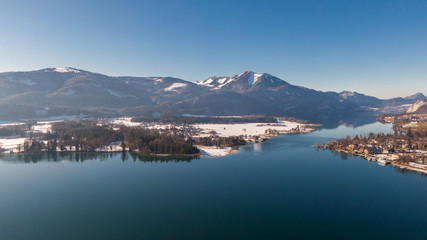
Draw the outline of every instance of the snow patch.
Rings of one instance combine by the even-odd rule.
[[[187,86],[187,84],[183,83],[174,83],[168,87],[163,90],[166,91],[178,91],[178,89],[185,89]]]
[[[38,122],[38,124],[33,126],[32,129],[34,133],[46,133],[51,130],[52,124],[52,123],[56,121],[51,121],[53,122]]]
[[[234,80],[233,78],[225,78],[221,79],[221,80],[225,79],[223,83],[214,88],[216,90],[220,89],[228,84]]]
[[[407,113],[412,113],[416,112],[419,108],[425,105],[427,105],[427,100],[419,100],[417,101],[412,105],[408,108]]]
[[[207,155],[215,157],[221,157],[229,155],[231,152],[232,154],[232,149],[229,147],[221,149],[222,148],[218,148],[215,146],[206,146],[196,145],[197,148],[201,151],[203,155]]]
[[[5,138],[1,138],[0,140],[0,144],[2,149],[6,150],[6,152],[11,152],[9,151],[17,152],[19,148],[18,146],[21,145],[21,147],[23,146],[24,142],[27,138],[13,138],[9,139]]]
[[[343,97],[345,99],[348,97],[356,95],[355,94],[355,92],[345,92],[341,94],[340,93],[341,97]]]
[[[214,80],[211,78],[207,79],[203,84],[209,84],[213,82]]]
[[[110,120],[110,122],[111,124],[122,125],[130,127],[138,127],[142,125],[142,123],[138,122],[132,122],[132,118],[130,117],[125,117],[121,118],[114,118]]]
[[[66,67],[64,68],[55,68],[53,71],[61,73],[79,73],[81,72],[73,68]]]
[[[224,84],[224,82],[228,79],[225,77],[220,79],[219,78],[218,83],[223,84]]]
[[[202,130],[207,133],[211,131],[215,131],[218,136],[225,137],[245,135],[259,136],[266,133],[264,132],[269,129],[274,129],[280,131],[289,131],[294,128],[298,126],[302,127],[304,125],[295,122],[283,121],[278,124],[256,123],[227,124],[194,124],[193,126]],[[206,136],[210,136],[210,134],[202,134],[199,136],[203,137]]]
[[[182,114],[182,116],[187,117],[201,117],[199,118],[203,117],[207,117],[207,115],[200,115],[186,114]]]
[[[0,128],[3,127],[8,126],[12,126],[23,125],[26,123],[18,122],[14,122],[4,121],[0,121]]]
[[[155,78],[153,79],[155,83],[154,84],[162,83],[163,81],[163,79],[161,78]]]
[[[254,73],[254,83],[252,84],[255,84],[261,81],[263,77],[264,74],[262,74]]]

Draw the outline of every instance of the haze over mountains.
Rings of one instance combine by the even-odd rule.
[[[48,68],[36,71],[0,73],[0,120],[13,120],[28,118],[70,115],[81,115],[98,117],[121,116],[151,116],[191,114],[196,115],[260,115],[285,116],[318,121],[331,116],[342,116],[367,111],[378,110],[389,111],[406,104],[405,109],[418,100],[426,98],[422,93],[403,98],[396,98],[384,100],[354,92],[324,92],[294,85],[266,73],[260,74],[249,71],[230,77],[211,77],[201,82],[196,83],[172,77],[113,77],[73,68]]]

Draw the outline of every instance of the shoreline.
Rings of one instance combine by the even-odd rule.
[[[28,154],[52,154],[69,153],[73,153],[92,154],[113,153],[117,154],[118,153],[125,153],[129,154],[131,153],[140,155],[144,156],[165,157],[202,157],[202,153],[192,154],[143,154],[139,152],[135,151],[52,151],[41,151],[39,152],[15,152],[7,153],[1,152],[0,155],[7,155]]]
[[[156,130],[161,132],[171,128],[176,128],[187,138],[192,138],[194,139],[206,137],[213,138],[218,138],[238,137],[246,143],[240,146],[243,146],[251,142],[262,142],[277,136],[289,134],[309,133],[315,131],[320,124],[304,123],[296,121],[279,120],[275,123],[251,122],[246,123],[206,124],[167,124],[148,122],[132,122],[132,118],[115,118],[106,122],[104,118],[95,120],[100,124],[107,124],[114,130],[118,129],[122,125],[132,127],[150,129]],[[195,145],[200,151],[200,153],[187,155],[177,154],[147,154],[153,156],[176,156],[201,157],[205,156],[220,157],[238,153],[239,149],[232,149],[232,145],[224,148],[218,148],[214,146]],[[5,154],[24,153],[23,149],[24,141],[28,140],[29,136],[21,137],[15,136],[7,136],[0,138],[0,154]],[[61,120],[53,121],[37,121],[31,128],[32,133],[43,134],[48,133],[51,129],[53,123]],[[119,144],[113,142],[110,145],[97,148],[93,151],[83,151],[94,153],[113,153],[122,152],[123,150]],[[80,152],[75,150],[73,146],[64,146],[65,149],[56,149],[55,153],[66,152]],[[48,152],[47,150],[33,152]],[[42,141],[47,144],[46,140],[38,140]]]
[[[414,171],[419,172],[426,174],[427,174],[427,169],[423,169],[414,167],[401,164],[397,163],[393,163],[395,162],[391,163],[392,166],[397,166],[401,168],[402,169],[406,169]]]
[[[379,156],[377,156],[374,154],[363,154],[352,152],[345,150],[339,150],[329,149],[324,147],[318,146],[319,147],[314,146],[315,148],[319,149],[329,150],[335,152],[343,152],[352,156],[352,155],[357,156],[362,158],[369,162],[374,162],[374,161],[378,162],[379,165],[384,166],[388,165],[389,164],[393,166],[396,166],[402,169],[406,169],[422,173],[427,174],[427,168],[419,168],[396,162],[396,161],[389,159],[384,159]],[[383,155],[381,154],[376,154],[379,155]]]
[[[240,150],[232,149],[231,147],[221,148],[220,148],[213,146],[194,145],[201,151],[203,157],[207,155],[207,156],[214,157],[224,157],[233,154],[238,154]],[[314,128],[310,128],[309,130],[302,132],[285,132],[275,135],[264,135],[258,139],[262,139],[259,141],[252,141],[245,139],[245,144],[245,145],[238,146],[240,147],[244,146],[249,143],[258,143],[266,141],[275,137],[284,136],[282,135],[299,134],[305,134],[310,133],[316,131],[316,129]],[[216,151],[212,153],[214,154],[209,154],[209,151]],[[205,154],[202,153],[204,152]]]

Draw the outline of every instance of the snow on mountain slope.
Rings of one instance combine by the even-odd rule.
[[[213,91],[218,90],[231,90],[239,92],[244,92],[249,90],[253,90],[257,88],[256,86],[262,85],[262,87],[276,87],[280,85],[287,85],[288,83],[278,78],[268,74],[264,73],[256,73],[252,71],[246,71],[232,77],[217,76],[211,77],[198,84],[209,88]]]
[[[264,75],[265,74],[261,74],[255,73],[253,75],[254,81],[252,85],[257,83],[262,80],[262,79]]]
[[[415,102],[415,103],[408,108],[407,113],[423,113],[427,112],[427,99],[422,99]]]
[[[332,116],[349,113],[359,109],[359,106],[378,107],[392,105],[411,104],[424,95],[418,94],[405,98],[399,98],[388,100],[383,100],[357,93],[349,93],[323,92],[292,85],[270,74],[247,71],[230,77],[222,76],[211,77],[200,83],[195,83],[172,77],[132,77],[126,76],[114,77],[72,68],[48,68],[40,70],[27,72],[12,72],[0,73],[0,120],[6,120],[24,118],[31,118],[41,112],[46,116],[73,115],[102,116],[125,115],[152,116],[189,114],[198,115],[246,115],[259,114],[279,116],[291,116],[303,119],[319,120],[324,116]]]
[[[215,76],[207,79],[202,82],[196,84],[203,86],[211,88],[211,90],[216,90],[220,89],[232,81],[234,79],[231,77],[223,77]]]
[[[163,90],[167,92],[172,91],[178,91],[179,89],[183,89],[187,87],[187,84],[185,83],[174,83],[172,84],[168,87]]]
[[[344,91],[340,93],[340,96],[344,99],[348,99],[346,98],[351,97],[355,96],[355,92],[348,91]]]
[[[76,69],[68,67],[63,67],[65,68],[55,68],[53,71],[61,73],[80,73],[80,71]]]

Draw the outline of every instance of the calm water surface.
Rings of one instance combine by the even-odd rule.
[[[390,131],[389,126],[376,123],[356,128],[342,127],[330,130],[320,130],[310,134],[281,136],[260,144],[249,145],[241,148],[241,153],[222,158],[182,159],[149,159],[120,154],[76,155],[24,155],[2,156],[0,162],[0,239],[286,239],[427,239],[427,177],[418,173],[408,172],[392,167],[383,167],[356,157],[335,154],[329,151],[316,150],[312,147],[315,142],[326,142],[332,138],[371,132]]]

